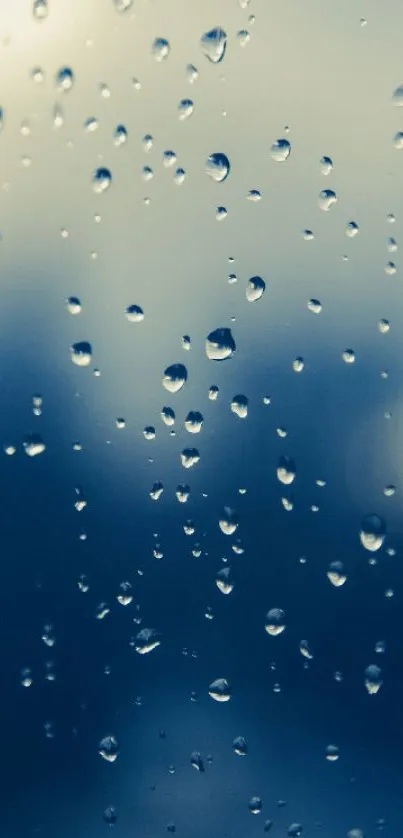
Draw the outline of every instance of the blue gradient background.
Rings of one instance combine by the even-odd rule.
[[[319,0],[252,1],[245,11],[233,0],[135,0],[131,11],[119,16],[110,0],[49,0],[49,18],[35,23],[28,0],[0,1],[0,97],[6,116],[0,138],[0,319],[1,441],[18,448],[15,457],[2,456],[0,628],[2,737],[1,834],[5,838],[95,838],[110,831],[101,816],[107,805],[116,805],[118,838],[156,838],[173,822],[178,836],[261,836],[265,819],[272,819],[275,838],[297,820],[308,835],[344,836],[354,826],[376,836],[379,817],[393,835],[402,821],[402,567],[402,301],[399,253],[387,253],[387,237],[401,238],[403,153],[393,148],[393,135],[403,128],[403,112],[392,105],[392,91],[403,82],[401,39],[403,8],[396,0],[324,3]],[[373,510],[387,519],[389,556],[383,548],[373,567],[357,539],[361,517]],[[238,349],[232,360],[216,365],[205,357],[204,336],[218,326],[232,327]],[[144,623],[162,632],[162,646],[143,658],[129,647],[138,603]],[[201,34],[217,24],[228,32],[228,50],[221,65],[208,64],[198,48]],[[225,504],[239,511],[245,554],[235,556],[217,524]],[[173,397],[160,386],[166,365],[185,362],[190,377],[183,391]],[[213,150],[228,154],[232,175],[217,185],[204,174],[204,161]],[[286,609],[287,631],[275,640],[264,633],[264,613],[274,605]],[[113,766],[99,759],[96,746],[106,733],[117,735],[122,752]],[[231,702],[219,706],[208,697],[208,683],[223,675],[234,686]],[[385,683],[376,697],[366,695],[363,670],[372,661],[381,664]],[[91,341],[94,366],[80,370],[68,358],[71,343]],[[213,583],[225,555],[236,577],[233,594],[223,598]],[[279,456],[294,457],[298,476],[290,491],[275,479]],[[287,126],[293,153],[283,166],[270,159],[270,147]],[[113,187],[100,197],[92,193],[91,176],[99,165],[112,169]],[[179,187],[161,161],[165,149],[174,149],[188,177]],[[336,590],[325,579],[328,562],[342,559],[349,576],[344,588]],[[25,433],[41,433],[47,452],[31,461],[21,449]],[[62,65],[72,66],[77,81],[70,93],[58,95],[53,77]],[[252,306],[244,296],[248,277],[259,274],[267,281],[264,298]],[[201,410],[206,421],[199,438],[186,433],[182,424],[189,410]],[[171,44],[170,59],[159,65],[150,54],[154,37],[167,37]],[[229,404],[237,392],[249,396],[249,416],[244,423],[231,414]],[[180,466],[180,451],[195,444],[200,450],[201,462],[187,473]],[[328,214],[318,210],[318,193],[325,188],[335,189],[340,201]],[[125,609],[115,602],[120,581],[133,583],[134,603]],[[158,415],[164,403],[177,411],[176,435],[172,437]],[[213,758],[202,775],[189,765],[194,749]],[[248,738],[249,755],[243,760],[233,754],[231,742],[239,734]],[[178,121],[177,102],[192,97],[196,108],[188,121]],[[143,323],[127,323],[123,310],[132,303],[145,308]],[[49,651],[40,640],[45,622],[53,623],[57,644]],[[89,505],[79,516],[74,509],[74,486],[82,486]],[[65,312],[64,299],[78,295],[84,310],[75,318]],[[130,132],[126,146],[114,148],[112,135],[119,122]],[[179,482],[192,485],[190,502],[178,505],[174,493]],[[298,645],[307,637],[315,656],[305,671]],[[340,746],[340,761],[330,765],[323,756],[329,742]],[[30,665],[35,681],[29,690],[20,686],[20,669]],[[247,810],[250,796],[262,796],[263,814],[253,817]],[[318,167],[321,155],[331,155],[335,170],[325,178]],[[56,101],[64,108],[65,124],[56,130],[51,119]],[[111,614],[99,623],[93,613],[101,600],[111,604]],[[200,70],[199,80],[189,86],[184,69],[190,61]],[[306,309],[309,297],[320,299],[324,310],[318,318]],[[44,396],[43,416],[32,416],[32,395]],[[33,66],[43,67],[47,80],[38,86],[29,77]],[[166,489],[157,504],[147,494],[158,479]],[[55,660],[56,682],[43,680],[46,660]],[[88,135],[82,126],[91,115],[99,119],[98,131]],[[81,573],[89,576],[90,591],[82,595],[76,584]],[[152,165],[156,177],[146,184],[140,175],[143,165]],[[391,320],[391,332],[381,336],[376,325],[382,317]],[[242,49],[235,34],[248,27],[251,41]],[[351,219],[361,226],[355,240],[344,235]],[[147,443],[141,429],[155,424],[157,439]],[[341,352],[354,348],[356,364],[343,364]],[[154,148],[146,155],[141,137],[153,134]],[[301,375],[291,369],[297,355],[307,362]],[[261,189],[260,203],[245,200],[249,189]],[[217,205],[229,208],[224,222],[214,219]],[[185,536],[182,524],[191,517],[196,535]],[[384,657],[372,651],[380,638],[388,644]],[[294,498],[293,512],[283,510],[281,495]],[[221,389],[216,403],[207,398],[212,383]],[[399,269],[393,277],[383,271],[391,258]],[[385,499],[382,488],[393,482],[397,494]],[[193,339],[188,354],[180,346],[184,333]],[[43,725],[54,722],[54,739],[46,739]],[[195,540],[204,548],[200,559],[190,554]],[[21,136],[22,120],[30,120],[31,135]],[[99,84],[109,84],[110,99],[101,98]],[[152,557],[156,541],[163,548],[163,560]],[[312,243],[301,238],[305,227],[315,232]],[[206,605],[214,608],[215,620],[205,620]],[[126,429],[115,428],[117,416],[126,418]]]

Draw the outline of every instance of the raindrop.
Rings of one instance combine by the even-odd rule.
[[[308,302],[307,306],[308,310],[315,314],[320,314],[322,311],[322,305],[320,301],[312,298],[308,300]]]
[[[386,334],[390,329],[390,325],[389,321],[385,319],[381,319],[378,324],[378,328],[379,330],[382,334]]]
[[[228,682],[225,678],[219,678],[210,683],[208,691],[211,698],[218,702],[226,702],[230,700],[231,696],[231,690],[230,686]]]
[[[251,189],[247,194],[246,198],[251,201],[256,202],[261,200],[262,198],[262,193],[257,189]]]
[[[326,176],[329,175],[333,168],[333,164],[332,159],[328,156],[322,156],[320,160],[320,169],[322,174]]]
[[[231,402],[231,412],[235,414],[238,418],[243,419],[247,418],[248,412],[248,407],[249,401],[247,397],[241,394],[237,394],[239,395],[234,396]]]
[[[333,190],[328,189],[320,191],[318,202],[319,204],[319,208],[324,211],[329,211],[333,205],[337,204],[337,198],[336,194]]]
[[[61,67],[56,76],[56,85],[59,92],[67,92],[71,90],[73,86],[74,82],[74,74],[71,68],[67,67]]]
[[[152,499],[156,501],[160,498],[164,490],[163,484],[159,481],[158,481],[154,483],[152,488],[149,494]]]
[[[288,140],[283,138],[275,141],[271,147],[271,158],[277,162],[285,162],[289,158],[291,151],[291,145]]]
[[[332,585],[336,587],[340,587],[344,585],[347,579],[347,578],[342,561],[332,561],[329,565],[327,576]]]
[[[175,493],[178,501],[181,503],[184,503],[188,501],[190,494],[190,488],[188,485],[184,485],[180,484],[177,488]]]
[[[132,587],[129,581],[124,581],[119,584],[119,592],[117,595],[117,602],[123,606],[128,606],[133,600]]]
[[[392,484],[387,486],[386,486],[383,491],[384,495],[387,497],[391,497],[395,494],[396,490],[396,487]]]
[[[121,124],[116,127],[113,138],[114,144],[117,148],[123,145],[127,142],[128,136],[128,131],[124,125]]]
[[[38,84],[42,83],[45,79],[45,75],[44,70],[40,67],[34,67],[31,71],[31,77],[34,82]]]
[[[143,430],[143,435],[145,439],[149,441],[155,439],[156,434],[155,432],[155,428],[152,426],[146,426]]]
[[[216,220],[219,221],[224,220],[227,216],[228,212],[225,206],[218,206],[216,209]]]
[[[26,667],[21,670],[20,677],[21,678],[20,682],[23,687],[28,688],[33,685],[33,681],[32,672],[30,668]]]
[[[350,238],[352,238],[358,235],[359,231],[359,226],[356,222],[352,221],[350,221],[347,225],[346,232],[346,236]]]
[[[115,807],[111,805],[106,808],[103,813],[103,818],[106,823],[110,826],[112,826],[116,824],[117,818],[117,814],[116,809]],[[131,2],[131,0],[128,1]]]
[[[327,760],[331,762],[336,762],[339,758],[339,748],[335,745],[331,744],[326,747],[326,751],[325,755]]]
[[[32,457],[30,458],[37,456],[42,453],[46,450],[46,446],[41,437],[37,434],[30,434],[25,437],[23,441],[23,448],[27,456]]]
[[[277,468],[277,477],[279,481],[285,485],[290,485],[294,480],[296,476],[296,470],[294,461],[290,458],[285,456],[281,456],[279,460]]]
[[[398,131],[395,135],[393,140],[393,144],[395,148],[399,150],[403,149],[403,131]]]
[[[231,569],[227,566],[218,571],[216,578],[216,585],[220,592],[225,595],[229,595],[233,590],[234,586],[231,575]]]
[[[395,106],[399,106],[399,107],[403,106],[403,85],[400,85],[394,90],[392,98],[392,101]]]
[[[79,314],[82,310],[82,306],[79,298],[74,296],[66,298],[66,308],[67,312],[73,315]]]
[[[78,366],[84,367],[89,366],[92,360],[92,349],[91,345],[87,342],[80,342],[73,344],[70,350],[70,356],[73,363]]]
[[[128,321],[132,323],[138,323],[144,320],[144,310],[139,306],[134,304],[128,306],[125,311],[125,316]]]
[[[186,98],[179,101],[178,110],[179,118],[182,122],[189,117],[190,117],[194,110],[194,102],[190,99]]]
[[[375,552],[381,548],[385,539],[386,527],[384,520],[376,514],[369,514],[362,519],[360,531],[360,541],[364,548],[371,552]]]
[[[203,760],[201,755],[200,752],[194,751],[191,755],[190,760],[192,767],[194,767],[197,771],[201,772],[201,773],[205,771]]]
[[[137,635],[135,641],[135,649],[137,653],[143,655],[147,654],[159,646],[161,642],[157,633],[156,630],[149,628],[143,628]]]
[[[174,180],[177,185],[181,185],[184,181],[186,177],[186,171],[182,168],[181,167],[175,170]]]
[[[216,401],[218,397],[219,393],[219,389],[216,385],[212,385],[209,389],[209,393],[208,394],[209,400]]]
[[[297,823],[293,823],[287,828],[287,832],[288,838],[299,838],[303,831],[303,828],[301,824]]]
[[[235,753],[240,756],[244,756],[248,754],[248,749],[247,740],[242,736],[237,736],[233,741],[232,746]]]
[[[187,416],[185,422],[185,427],[188,432],[193,433],[198,433],[201,431],[204,419],[201,413],[196,411],[190,411]]]
[[[299,649],[302,656],[309,660],[312,660],[314,656],[309,644],[310,643],[306,640],[301,640],[299,645]]]
[[[88,133],[92,133],[96,131],[98,129],[99,125],[98,119],[95,117],[88,117],[84,124],[84,130]]]
[[[126,11],[132,7],[133,1],[134,0],[113,0],[114,5],[116,9],[119,13],[122,13]]]
[[[142,145],[145,152],[149,152],[152,149],[153,145],[153,139],[152,135],[148,134],[147,134],[143,137],[142,141]]]
[[[152,54],[156,61],[160,62],[160,63],[168,58],[170,54],[170,46],[169,41],[161,37],[157,37],[154,41],[152,45]]]
[[[303,232],[303,237],[305,241],[310,241],[314,239],[314,235],[312,231],[307,229],[306,228]]]
[[[197,80],[199,76],[199,72],[196,67],[192,64],[188,64],[186,67],[186,77],[190,84],[192,84]]]
[[[286,628],[285,621],[285,615],[283,610],[279,608],[272,608],[267,612],[265,625],[265,629],[268,634],[272,636],[277,636],[281,634]]]
[[[223,361],[231,357],[236,350],[236,345],[231,332],[229,328],[222,327],[216,329],[209,333],[206,339],[205,349],[207,357],[211,360],[218,361]]]
[[[343,361],[348,364],[353,364],[357,358],[353,349],[347,349],[343,351],[342,356]]]
[[[176,163],[177,157],[176,153],[172,150],[167,149],[163,153],[163,164],[165,168],[169,168],[171,167]]]
[[[394,262],[389,261],[385,267],[385,273],[389,275],[393,275],[395,274],[397,270],[396,266]]]
[[[223,534],[228,535],[232,535],[237,529],[239,525],[239,516],[236,511],[231,508],[227,506],[225,506],[219,520],[219,526]]]
[[[119,754],[119,749],[118,744],[116,738],[112,735],[107,735],[100,740],[98,748],[98,752],[102,758],[111,763],[115,762]]]
[[[208,176],[212,178],[215,182],[220,183],[224,181],[228,176],[230,172],[230,162],[228,158],[224,153],[218,152],[213,152],[208,158],[205,165],[205,171]]]
[[[185,448],[181,453],[180,457],[181,461],[182,467],[188,469],[194,466],[199,462],[200,458],[199,451],[195,448]]]
[[[42,20],[47,18],[49,11],[48,4],[47,0],[33,0],[32,10],[34,19],[38,20]]]
[[[263,806],[262,800],[258,796],[254,796],[250,798],[248,806],[251,813],[255,815],[259,814],[262,810]]]
[[[173,426],[175,422],[175,414],[172,408],[165,406],[164,406],[161,412],[161,417],[164,423],[168,426]]]
[[[374,664],[368,666],[365,671],[365,678],[364,682],[367,690],[370,695],[377,694],[383,683],[382,678],[382,672],[379,666]]]
[[[210,62],[215,64],[220,63],[223,59],[226,51],[227,41],[227,34],[221,27],[216,27],[203,34],[200,40],[201,49],[204,55]]]
[[[250,34],[247,30],[243,29],[241,30],[240,30],[236,33],[236,37],[241,47],[245,47],[249,41],[250,39]]]
[[[293,362],[292,366],[294,371],[298,373],[302,372],[304,370],[305,364],[304,359],[301,357],[297,357]]]
[[[254,302],[259,300],[263,295],[266,286],[264,280],[258,276],[254,276],[249,279],[247,284],[246,293],[246,299],[250,302]]]
[[[111,186],[112,180],[112,175],[109,169],[101,167],[94,171],[92,183],[93,183],[93,190],[96,194],[100,194],[106,191]]]
[[[179,392],[185,384],[187,380],[187,372],[186,367],[182,364],[178,363],[170,366],[165,369],[162,384],[166,390],[173,394]]]

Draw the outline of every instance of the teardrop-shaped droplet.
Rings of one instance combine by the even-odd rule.
[[[220,27],[216,27],[203,34],[200,40],[201,49],[204,55],[210,62],[215,64],[220,63],[223,59],[226,51],[227,41],[227,33]]]

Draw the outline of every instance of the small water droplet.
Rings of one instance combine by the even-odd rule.
[[[99,167],[94,173],[93,178],[93,190],[96,194],[100,194],[108,190],[111,185],[112,181],[112,175],[109,169],[103,167]]]
[[[194,84],[197,80],[199,76],[199,72],[197,68],[192,64],[188,64],[186,67],[186,77],[188,81],[190,84]]]
[[[49,13],[48,0],[33,0],[32,10],[33,12],[33,16],[35,20],[41,20],[46,19]]]
[[[250,812],[255,815],[260,814],[261,810],[262,812],[263,804],[261,798],[257,796],[254,796],[250,798],[248,806]]]
[[[231,690],[230,686],[228,682],[225,678],[219,678],[210,683],[208,691],[211,698],[218,702],[224,703],[230,700],[231,696]]]
[[[347,224],[346,231],[346,236],[350,238],[352,238],[358,235],[359,231],[359,226],[356,222],[352,221],[351,221]]]
[[[247,284],[246,293],[246,297],[249,302],[253,302],[258,301],[262,297],[266,287],[264,280],[258,276],[254,276],[249,279]]]
[[[367,666],[365,672],[365,676],[364,681],[367,692],[371,695],[377,694],[383,683],[382,678],[382,672],[380,667],[374,664]]]
[[[125,316],[128,321],[132,323],[138,323],[144,321],[144,310],[139,306],[134,304],[128,306],[125,311]]]
[[[128,10],[132,7],[133,1],[134,0],[113,0],[114,5],[117,12],[122,13]]]
[[[127,142],[128,136],[128,132],[126,128],[123,124],[119,124],[116,128],[114,133],[113,140],[115,147],[119,147],[123,145]]]
[[[403,84],[397,87],[394,91],[392,97],[392,101],[393,105],[401,107],[402,105],[403,107]]]
[[[241,29],[243,30],[239,30],[236,34],[236,37],[238,42],[241,47],[245,47],[249,41],[250,39],[250,33],[245,29]]]
[[[70,350],[70,356],[73,363],[78,366],[84,367],[89,366],[92,360],[92,349],[91,345],[87,342],[78,342],[73,344]]]
[[[169,41],[166,39],[161,37],[157,37],[154,41],[152,45],[152,54],[157,62],[161,63],[169,57],[171,49]]]
[[[241,394],[237,394],[239,395],[234,396],[231,402],[231,412],[235,414],[238,418],[242,419],[246,419],[248,414],[248,407],[249,401],[247,397]]]
[[[137,635],[135,639],[135,649],[138,654],[144,655],[149,653],[159,646],[161,642],[158,634],[155,629],[149,628],[143,628]]]
[[[356,355],[353,349],[347,349],[343,351],[342,356],[343,361],[348,364],[352,364],[354,363],[356,359]]]
[[[74,74],[71,68],[66,66],[59,69],[59,70],[56,76],[56,84],[58,91],[64,93],[69,91],[72,89],[74,82]]]
[[[237,736],[233,741],[232,746],[235,753],[240,756],[244,756],[248,754],[248,749],[247,740],[242,736]]]
[[[384,542],[386,531],[386,526],[384,520],[379,516],[375,514],[369,514],[362,519],[360,531],[360,541],[364,548],[371,552],[376,552],[381,548]]]
[[[178,115],[180,120],[183,121],[190,117],[194,110],[194,103],[191,99],[185,98],[180,101],[178,107]]]
[[[119,749],[118,744],[116,738],[112,735],[107,735],[100,740],[98,747],[98,752],[103,759],[111,763],[115,762],[119,754]]]

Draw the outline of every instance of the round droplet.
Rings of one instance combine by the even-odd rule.
[[[219,678],[210,683],[208,691],[211,698],[218,702],[226,702],[230,700],[231,696],[231,690],[230,686],[228,682],[225,678]]]
[[[353,349],[347,349],[343,351],[342,356],[343,361],[348,364],[353,364],[357,358]]]
[[[92,349],[91,345],[87,342],[78,342],[73,344],[70,351],[71,355],[71,359],[73,363],[77,365],[82,367],[89,366],[92,360]]]
[[[161,417],[164,423],[168,426],[173,426],[175,422],[175,414],[172,408],[165,406],[164,406],[161,412]]]
[[[371,696],[377,693],[382,685],[382,672],[380,667],[374,664],[368,666],[365,671],[365,677],[364,681],[366,689]]]
[[[249,41],[250,39],[250,34],[247,29],[242,29],[237,32],[236,35],[237,40],[241,47],[245,47]]]
[[[42,20],[47,18],[49,11],[48,4],[48,0],[33,0],[32,11],[33,9],[33,16],[35,20]]]
[[[232,535],[237,529],[239,525],[239,516],[236,511],[231,508],[226,506],[221,514],[219,521],[219,526],[223,534],[228,535]]]
[[[197,411],[190,411],[187,416],[185,422],[185,427],[188,432],[193,433],[198,433],[201,431],[204,419],[201,413]]]
[[[143,431],[143,435],[145,439],[149,441],[155,439],[156,434],[155,432],[155,428],[152,426],[146,426]]]
[[[393,92],[392,101],[395,106],[399,106],[399,107],[403,106],[403,84],[397,87]]]
[[[292,366],[293,370],[298,373],[302,372],[304,370],[305,364],[304,360],[302,357],[298,357],[293,361]]]
[[[320,191],[318,202],[319,204],[319,208],[323,211],[329,211],[333,205],[337,204],[337,198],[336,194],[333,190],[328,189]]]
[[[188,501],[190,494],[190,488],[188,485],[184,485],[180,484],[177,488],[176,492],[175,492],[177,499],[180,503],[184,503]]]
[[[119,749],[118,744],[116,739],[113,735],[109,735],[102,738],[99,744],[98,748],[98,752],[102,758],[111,763],[115,762],[119,754]]]
[[[381,548],[384,542],[386,531],[386,526],[384,520],[376,514],[370,514],[365,516],[361,523],[360,534],[360,541],[364,548],[371,552],[376,552]]]
[[[182,168],[180,167],[175,171],[174,180],[177,185],[181,185],[184,181],[186,177],[186,171]]]
[[[220,27],[214,27],[214,28],[204,33],[200,40],[200,46],[203,54],[211,63],[215,64],[220,63],[223,59],[226,51],[227,41],[227,33]]]
[[[314,235],[312,231],[307,229],[306,228],[303,232],[303,237],[305,241],[310,241],[314,239]]]
[[[247,740],[242,736],[237,736],[233,741],[232,746],[235,753],[240,756],[244,756],[248,754],[248,749]]]
[[[322,174],[326,176],[329,175],[333,168],[333,164],[332,159],[328,156],[322,156],[320,160],[320,169]]]
[[[257,796],[254,796],[250,798],[248,806],[250,812],[255,815],[259,814],[262,811],[263,805],[261,798]]]
[[[283,610],[279,608],[273,608],[268,611],[266,616],[265,629],[268,634],[272,636],[277,636],[281,634],[286,628],[285,619],[285,615]]]
[[[123,606],[128,606],[133,600],[132,586],[129,581],[125,581],[120,583],[119,587],[119,591],[117,595],[117,602]]]
[[[242,419],[246,419],[248,415],[248,407],[249,401],[247,397],[241,394],[237,394],[239,395],[234,396],[231,402],[231,412],[235,414],[238,418]]]
[[[134,304],[128,306],[125,311],[125,316],[128,321],[132,323],[138,323],[144,320],[144,310],[139,306]]]
[[[226,207],[222,206],[218,206],[216,209],[216,214],[215,216],[217,221],[219,221],[224,220],[227,216],[228,212]]]
[[[57,89],[61,92],[67,92],[71,90],[73,86],[74,82],[74,73],[70,67],[61,67],[56,76],[56,83]]]
[[[386,334],[390,329],[390,325],[389,321],[385,319],[381,319],[378,324],[378,328],[379,330],[382,334]]]
[[[176,153],[172,150],[168,149],[163,152],[163,163],[164,167],[169,168],[173,166],[176,163],[177,157]]]
[[[249,302],[254,302],[259,300],[263,295],[266,286],[264,280],[258,276],[254,276],[249,279],[247,284],[246,293],[246,297]]]
[[[329,565],[327,576],[332,585],[336,587],[340,587],[344,585],[347,579],[347,578],[342,561],[332,561]]]
[[[180,101],[178,107],[178,115],[180,120],[183,121],[189,117],[190,117],[194,110],[194,103],[191,99],[185,98]]]
[[[168,40],[161,37],[157,37],[154,41],[152,45],[152,54],[156,61],[160,62],[160,63],[168,58],[170,54],[170,45]]]
[[[224,153],[218,152],[213,152],[208,158],[206,162],[205,169],[207,175],[212,178],[215,182],[220,183],[224,181],[228,176],[230,172],[230,162],[228,158]]]
[[[288,838],[299,838],[303,831],[303,828],[301,824],[297,823],[293,823],[287,828],[287,832]]]
[[[307,306],[308,310],[312,312],[312,313],[319,314],[322,312],[322,305],[320,301],[312,298],[308,300],[308,302]]]
[[[216,585],[222,594],[228,595],[232,592],[234,585],[231,574],[231,569],[227,566],[218,571],[216,578]]]
[[[180,364],[173,364],[165,369],[162,384],[166,390],[173,394],[179,392],[185,384],[187,380],[187,371],[185,365],[178,363]]]
[[[397,270],[396,266],[394,262],[389,261],[385,267],[385,273],[389,275],[393,275],[395,274]]]
[[[279,481],[285,485],[290,485],[294,480],[296,476],[296,469],[294,461],[290,458],[286,456],[281,456],[278,463],[277,470],[277,477]]]
[[[82,310],[82,306],[80,301],[78,297],[73,297],[73,296],[66,299],[66,308],[67,312],[73,315],[79,314]]]
[[[192,767],[193,767],[198,771],[203,773],[205,769],[204,767],[204,763],[201,755],[200,752],[194,751],[191,755],[190,760]]]
[[[211,360],[218,361],[223,361],[231,357],[236,350],[236,345],[230,329],[224,327],[220,327],[209,333],[206,339],[205,349],[207,357]]]
[[[347,225],[346,232],[346,236],[350,238],[352,238],[358,235],[359,231],[359,226],[356,222],[352,221],[350,221]]]
[[[143,628],[137,635],[135,639],[135,649],[137,653],[143,655],[147,654],[159,646],[161,642],[157,633],[156,630],[149,628]]]
[[[38,84],[42,83],[43,82],[45,78],[45,74],[44,70],[40,67],[34,67],[31,71],[31,77],[34,82]]]
[[[339,758],[339,748],[335,745],[331,744],[326,747],[326,751],[325,755],[327,760],[331,762],[336,762]]]
[[[288,140],[282,138],[275,141],[271,147],[271,158],[277,162],[285,162],[289,158],[291,151],[291,145]]]
[[[114,134],[113,140],[116,147],[120,147],[126,143],[128,138],[128,131],[124,125],[121,124],[116,127]]]
[[[111,186],[112,180],[112,175],[109,169],[101,167],[94,172],[93,179],[93,190],[96,194],[100,194],[106,191]]]
[[[392,483],[384,488],[383,492],[386,497],[391,497],[395,495],[396,491],[396,485],[395,487]]]

